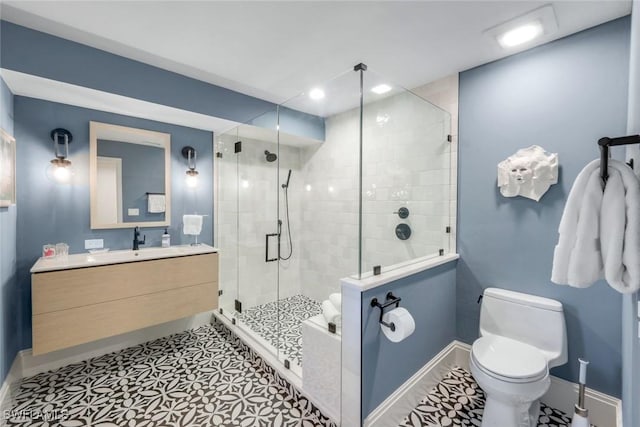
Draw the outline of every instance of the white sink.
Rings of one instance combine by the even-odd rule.
[[[78,254],[74,254],[62,257],[48,258],[40,258],[31,269],[31,273],[86,267],[100,265],[104,265],[139,261],[201,254],[217,252],[217,249],[205,244],[199,244],[194,246],[190,245],[186,245],[172,246],[168,248],[155,247],[151,248],[144,248],[136,251],[132,250],[120,250],[90,254],[88,253]]]
[[[111,263],[116,262],[127,262],[144,259],[162,258],[167,257],[180,256],[180,246],[173,246],[175,247],[163,248],[146,248],[134,251],[135,250],[121,250],[89,254],[85,254],[87,262],[93,263],[107,261]]]

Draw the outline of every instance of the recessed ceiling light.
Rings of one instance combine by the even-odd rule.
[[[309,93],[309,97],[314,100],[319,100],[324,98],[325,96],[325,94],[323,90],[318,88],[313,88]]]
[[[499,24],[484,31],[483,34],[487,39],[504,49],[513,49],[519,47],[525,48],[533,45],[532,41],[548,41],[558,32],[558,25],[554,9],[552,5],[549,4],[530,11],[524,14]]]
[[[530,41],[543,34],[543,29],[542,24],[538,21],[522,25],[509,30],[504,33],[497,38],[499,44],[504,48],[510,48]]]
[[[390,91],[392,88],[392,87],[386,84],[381,84],[372,88],[371,91],[377,94],[383,94]]]

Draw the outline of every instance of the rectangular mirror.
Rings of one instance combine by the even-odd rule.
[[[97,122],[90,122],[90,171],[91,229],[170,226],[171,214],[170,179],[170,134]]]

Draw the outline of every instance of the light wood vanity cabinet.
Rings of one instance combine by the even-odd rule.
[[[33,354],[36,355],[81,344],[216,309],[218,304],[218,253],[201,254],[123,263],[32,273],[33,348]]]

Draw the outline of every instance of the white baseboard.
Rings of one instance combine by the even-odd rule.
[[[439,383],[454,366],[465,367],[459,364],[468,352],[466,344],[457,341],[453,341],[425,365],[374,410],[364,421],[364,427],[397,427],[401,422],[435,386]]]
[[[0,388],[0,424],[4,418],[2,415],[3,411],[8,409],[12,406],[12,402],[15,395],[15,386],[21,378],[21,368],[20,364],[21,360],[18,354],[16,356],[11,367],[6,376]]]
[[[589,410],[589,417],[590,423],[598,427],[622,427],[622,409],[621,400],[589,388],[585,389],[585,405]],[[560,410],[570,415],[574,414],[574,406],[578,399],[578,384],[567,381],[563,379],[552,376],[550,389],[540,400],[547,405]]]
[[[454,340],[383,402],[365,419],[364,427],[395,427],[402,421],[446,374],[454,365],[469,370],[469,357],[471,347],[467,344]],[[622,427],[622,411],[620,400],[600,392],[587,388],[585,395],[585,405],[589,410],[590,423],[599,427]],[[572,415],[578,395],[578,385],[562,379],[552,376],[550,389],[540,400],[547,405]]]

